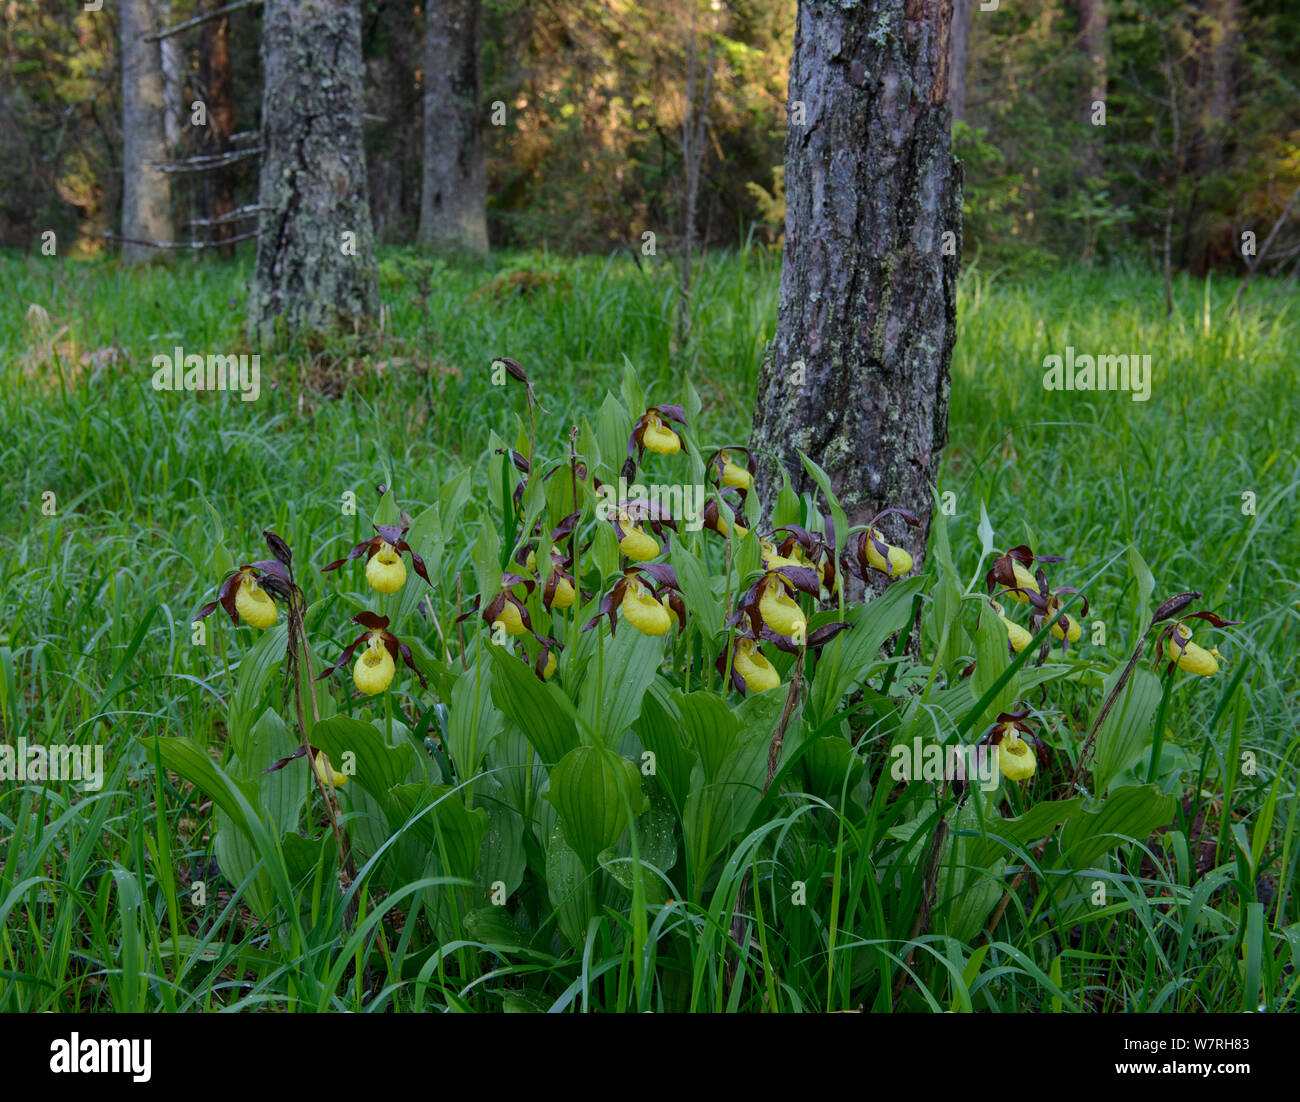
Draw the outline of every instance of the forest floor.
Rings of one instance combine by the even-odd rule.
[[[401,249],[382,253],[383,334],[361,355],[347,339],[292,356],[262,355],[258,399],[154,390],[155,356],[251,353],[241,329],[250,263],[191,262],[126,275],[114,264],[0,256],[0,498],[0,724],[31,739],[59,740],[102,729],[111,748],[144,733],[192,732],[224,687],[186,672],[192,614],[213,592],[210,502],[224,521],[228,546],[256,559],[259,532],[272,527],[315,561],[336,557],[340,500],[351,491],[368,513],[376,483],[393,483],[403,505],[431,501],[457,465],[480,463],[494,431],[513,443],[523,404],[491,381],[491,358],[509,355],[524,365],[545,411],[537,431],[556,443],[597,408],[630,360],[652,401],[679,402],[681,379],[693,381],[715,437],[744,442],[758,365],[776,319],[780,258],[758,249],[710,256],[698,269],[688,351],[674,349],[677,289],[665,260],[502,255],[487,266],[454,268]],[[1245,664],[1241,715],[1219,715],[1222,685],[1178,684],[1168,722],[1170,743],[1187,749],[1186,791],[1220,796],[1231,753],[1253,751],[1260,771],[1236,779],[1245,834],[1280,767],[1294,779],[1300,696],[1300,337],[1295,288],[1258,279],[1231,314],[1236,281],[1176,279],[1173,316],[1167,317],[1160,276],[1140,271],[1069,268],[1035,276],[968,271],[961,282],[948,446],[938,491],[954,493],[954,555],[961,573],[976,563],[981,502],[1003,547],[1034,539],[1044,553],[1066,556],[1072,581],[1092,580],[1093,618],[1119,623],[1132,593],[1125,548],[1133,546],[1154,574],[1156,597],[1196,588],[1204,606],[1245,624],[1218,642],[1231,674]],[[132,804],[119,798],[54,847],[52,861],[112,868],[157,839],[128,825]],[[1048,356],[1150,356],[1149,395],[1044,389]],[[1293,897],[1300,813],[1293,783],[1281,790],[1260,868],[1284,898]],[[1209,976],[1186,1008],[1218,996],[1240,1005],[1243,988],[1234,932],[1200,931]],[[84,919],[52,902],[42,938],[67,950]],[[13,829],[21,810],[0,793],[0,868],[17,860]],[[120,977],[102,994],[121,1010],[152,1005],[142,986]],[[0,1011],[47,1005],[40,987],[0,995]],[[14,967],[14,945],[37,935],[28,927],[0,944],[0,971]],[[105,946],[120,944],[106,911],[91,901]],[[1294,898],[1274,921],[1297,938]],[[1120,659],[1129,640],[1116,628],[1107,644]],[[469,563],[469,541],[446,552]],[[157,956],[147,937],[129,951]]]

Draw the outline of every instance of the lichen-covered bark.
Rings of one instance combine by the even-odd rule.
[[[479,0],[429,0],[426,13],[426,44],[423,76],[424,98],[424,154],[420,241],[442,251],[484,253],[488,250],[486,219],[486,174],[480,116],[480,78],[481,10]]]
[[[250,332],[270,339],[280,318],[287,333],[328,330],[344,322],[357,322],[377,313],[379,297],[362,137],[363,72],[358,0],[265,0],[262,49],[264,80],[262,127],[264,148],[260,179],[261,211],[255,282],[248,302]],[[346,247],[355,240],[355,255]]]
[[[169,178],[156,166],[167,159],[164,114],[164,88],[160,43],[145,41],[145,37],[157,31],[157,14],[150,0],[123,0],[120,10],[123,116],[123,182],[122,237],[130,239],[123,244],[122,258],[128,265],[166,258],[168,251],[133,242],[172,242],[174,237]]]
[[[853,525],[863,523],[881,508],[902,505],[924,521],[920,530],[885,521],[885,535],[922,559],[940,450],[946,441],[950,359],[955,335],[955,294],[961,244],[960,173],[951,153],[947,60],[950,0],[801,0],[789,86],[790,121],[786,149],[786,234],[777,331],[761,367],[751,443],[759,455],[760,493],[770,506],[781,483],[777,460],[789,471],[796,490],[816,490],[795,453],[799,448],[826,469]],[[804,363],[802,386],[795,365]]]

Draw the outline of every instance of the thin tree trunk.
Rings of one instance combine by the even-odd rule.
[[[1206,166],[1209,171],[1217,170],[1221,165],[1228,124],[1236,96],[1234,69],[1240,44],[1240,21],[1239,0],[1216,0],[1210,24],[1210,86],[1207,105],[1207,133]]]
[[[677,348],[683,351],[690,340],[692,272],[696,233],[698,198],[705,146],[705,133],[712,90],[716,45],[711,36],[706,64],[703,91],[699,87],[699,66],[695,0],[691,0],[692,6],[687,46],[686,83],[681,145],[683,164],[682,256],[679,277],[679,291],[677,337]]]
[[[949,64],[949,96],[953,121],[966,120],[967,76],[969,49],[969,32],[972,0],[953,0]]]
[[[262,130],[264,150],[260,178],[260,221],[255,284],[249,298],[249,329],[267,339],[272,335],[276,319],[281,319],[288,333],[329,329],[346,320],[357,322],[378,312],[379,297],[362,137],[363,70],[360,41],[360,14],[357,0],[267,0],[264,11],[262,52],[264,76]]]
[[[234,127],[228,16],[223,15],[202,24],[199,53],[200,83],[203,90],[207,125],[203,135],[202,152],[207,155],[217,156],[230,152],[230,140]],[[234,210],[234,169],[232,165],[223,164],[203,174],[204,219],[213,220],[230,215]],[[211,228],[210,240],[226,242],[237,233],[236,225],[220,222]],[[210,13],[223,5],[224,0],[204,0],[203,10]],[[234,257],[234,245],[225,244],[219,254],[226,259]]]
[[[1084,56],[1088,82],[1088,97],[1083,109],[1084,124],[1089,135],[1085,158],[1085,169],[1089,176],[1100,179],[1104,173],[1104,156],[1103,127],[1094,125],[1093,118],[1097,103],[1104,104],[1106,100],[1108,73],[1107,42],[1107,17],[1106,0],[1078,0],[1079,43]]]
[[[169,252],[133,242],[173,242],[174,235],[170,182],[159,166],[167,160],[161,49],[158,41],[148,42],[144,38],[158,30],[157,15],[151,0],[122,0],[120,11],[123,111],[123,182],[122,229],[124,262],[131,265],[167,256]]]
[[[175,37],[168,37],[161,40],[161,68],[164,87],[164,129],[167,148],[170,154],[177,149],[181,141],[184,114],[182,99],[183,78],[182,74],[183,56],[179,40]],[[171,0],[157,0],[157,17],[160,27],[171,23]]]
[[[885,524],[885,535],[922,559],[940,450],[946,441],[950,359],[955,335],[955,301],[962,232],[960,171],[951,154],[951,125],[947,103],[950,3],[940,0],[869,0],[852,7],[829,0],[801,0],[789,85],[790,121],[786,146],[786,234],[777,331],[761,366],[751,442],[759,457],[763,500],[773,502],[784,465],[797,491],[814,489],[795,453],[799,448],[825,468],[852,524],[865,523],[876,511],[892,505],[910,509],[924,521],[919,530]]]
[[[479,0],[427,0],[424,72],[424,154],[420,241],[440,251],[486,254],[488,250],[486,218],[486,170],[480,120],[480,76],[481,8]]]
[[[1234,251],[1230,244],[1226,248],[1223,236],[1215,234],[1202,213],[1202,196],[1207,188],[1211,191],[1224,170],[1226,145],[1230,136],[1230,121],[1236,97],[1235,69],[1238,50],[1240,17],[1239,0],[1204,0],[1208,41],[1206,46],[1207,64],[1201,67],[1201,79],[1208,83],[1205,93],[1197,162],[1188,169],[1195,172],[1196,182],[1189,208],[1189,268],[1196,277],[1202,277],[1214,262],[1228,260]]]

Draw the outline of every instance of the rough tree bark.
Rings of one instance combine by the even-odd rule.
[[[229,152],[234,119],[231,79],[231,60],[229,42],[229,17],[224,15],[202,23],[199,50],[199,79],[206,108],[207,126],[203,133],[202,152],[207,155],[221,155]],[[233,165],[223,165],[202,174],[203,218],[213,220],[230,215],[234,210],[235,174]],[[210,226],[210,241],[224,241],[236,235],[236,227],[229,222]],[[223,7],[226,0],[203,0],[202,10],[206,13]],[[219,251],[224,258],[234,258],[234,245],[225,245]]]
[[[260,170],[260,224],[254,285],[249,298],[249,331],[269,339],[279,318],[288,333],[329,329],[348,319],[355,323],[378,312],[379,296],[363,149],[362,122],[363,73],[358,0],[265,0],[262,51],[264,78],[262,129],[264,151]]]
[[[1107,17],[1106,0],[1078,0],[1079,43],[1084,56],[1088,82],[1088,95],[1083,111],[1084,124],[1089,136],[1085,152],[1086,171],[1090,177],[1101,178],[1104,173],[1104,146],[1101,128],[1093,124],[1093,104],[1106,101],[1108,73],[1107,46]]]
[[[488,248],[486,217],[486,170],[480,120],[480,76],[481,6],[479,0],[428,0],[426,15],[426,45],[423,74],[424,146],[420,241],[442,251],[487,254]]]
[[[940,450],[946,441],[950,359],[955,335],[955,303],[962,230],[960,169],[951,154],[951,125],[947,103],[950,0],[866,0],[853,6],[830,0],[801,0],[789,85],[790,120],[785,155],[787,218],[777,331],[760,371],[751,443],[758,454],[760,491],[770,505],[781,483],[778,462],[789,472],[796,491],[815,490],[795,454],[799,448],[825,468],[853,526],[864,523],[879,509],[902,505],[923,520],[919,530],[883,521],[883,534],[922,560]]]
[[[953,121],[966,119],[967,77],[969,50],[969,34],[972,0],[953,0],[949,58],[949,97]]]
[[[152,248],[139,242],[173,242],[174,236],[170,181],[158,166],[167,160],[164,114],[164,89],[160,43],[144,39],[160,29],[152,0],[122,0],[120,11],[123,113],[123,187],[122,214],[123,260],[129,265],[168,257],[168,250]]]

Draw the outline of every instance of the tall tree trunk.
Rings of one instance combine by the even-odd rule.
[[[1107,48],[1107,19],[1106,0],[1078,0],[1079,44],[1084,57],[1088,83],[1088,97],[1083,112],[1084,124],[1088,129],[1089,138],[1085,154],[1085,170],[1089,176],[1099,178],[1104,174],[1104,143],[1102,139],[1103,128],[1093,124],[1095,105],[1106,101],[1108,71]]]
[[[173,242],[174,236],[170,181],[158,166],[167,160],[164,115],[165,106],[160,43],[144,39],[159,30],[156,12],[150,0],[122,0],[120,11],[123,111],[123,187],[122,220],[123,260],[129,265],[167,257],[167,250],[151,248],[138,242]]]
[[[201,25],[199,51],[199,76],[204,98],[207,126],[203,134],[202,152],[208,156],[229,153],[234,124],[229,37],[229,17],[224,15],[207,21]],[[233,165],[224,165],[203,173],[203,217],[209,221],[230,215],[234,210],[235,173]],[[210,241],[224,241],[235,235],[236,227],[228,222],[210,227]],[[202,10],[206,13],[223,7],[226,0],[203,0]],[[234,257],[234,245],[224,245],[219,252],[226,259]]]
[[[868,0],[852,7],[830,0],[801,0],[789,83],[790,119],[785,154],[786,234],[777,331],[760,371],[751,442],[755,451],[777,457],[798,491],[815,489],[795,455],[798,448],[825,468],[852,524],[863,524],[882,507],[903,506],[922,518],[921,529],[885,526],[884,534],[922,559],[940,450],[946,441],[950,359],[955,335],[956,286],[961,246],[961,180],[951,149],[947,67],[950,0]],[[769,504],[780,485],[780,467],[760,453],[760,489]]]
[[[1189,207],[1189,271],[1200,279],[1216,261],[1230,261],[1235,251],[1233,243],[1215,230],[1203,207],[1207,191],[1213,204],[1215,189],[1220,186],[1225,166],[1225,151],[1230,133],[1229,126],[1236,99],[1235,69],[1240,43],[1240,0],[1203,0],[1204,24],[1207,31],[1207,63],[1201,67],[1201,79],[1209,84],[1204,93],[1198,158],[1195,166],[1196,183]]]
[[[268,338],[278,317],[289,333],[330,328],[347,319],[364,319],[378,311],[379,296],[363,149],[362,116],[363,73],[358,0],[266,0],[263,18],[263,154],[260,177],[260,226],[254,287],[249,299],[249,330]]]
[[[381,0],[368,46],[372,113],[384,121],[371,123],[367,135],[367,155],[372,217],[378,240],[411,240],[419,217],[419,158],[418,99],[415,89],[415,64],[419,53],[413,0]]]
[[[972,0],[953,0],[949,58],[949,97],[953,121],[966,119],[967,78],[969,50],[969,34]]]
[[[1206,166],[1211,172],[1221,166],[1228,125],[1236,97],[1236,89],[1234,71],[1240,44],[1240,0],[1213,0],[1210,4],[1210,83],[1206,107]]]
[[[486,170],[480,120],[480,76],[481,0],[428,0],[426,14],[426,44],[423,75],[424,99],[424,150],[420,240],[441,251],[488,253],[486,217]]]

